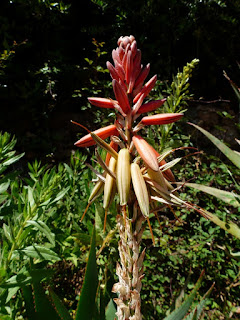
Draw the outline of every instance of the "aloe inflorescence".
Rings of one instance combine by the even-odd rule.
[[[91,104],[98,107],[113,109],[117,112],[115,123],[90,133],[83,137],[74,144],[78,147],[88,147],[96,144],[107,151],[105,160],[99,159],[99,163],[102,167],[104,172],[100,176],[88,200],[89,206],[99,195],[104,194],[103,205],[106,213],[113,199],[119,199],[119,211],[117,215],[117,223],[120,237],[119,246],[120,263],[117,263],[116,272],[120,281],[113,286],[113,291],[119,295],[114,300],[117,305],[117,315],[119,320],[142,320],[140,292],[143,275],[143,263],[145,251],[140,252],[140,244],[145,226],[143,222],[147,221],[151,232],[151,226],[148,216],[164,206],[177,205],[181,204],[171,183],[175,181],[173,174],[164,159],[139,133],[145,126],[154,125],[165,125],[179,120],[183,117],[183,113],[161,113],[142,117],[142,114],[153,111],[159,108],[165,103],[166,99],[151,101],[145,101],[157,81],[156,75],[146,82],[150,69],[150,64],[144,67],[141,63],[141,52],[137,47],[136,39],[132,35],[119,38],[117,48],[112,51],[113,64],[107,61],[107,67],[112,78],[112,83],[115,99],[107,98],[91,97],[87,99]],[[111,143],[103,141],[110,137]]]

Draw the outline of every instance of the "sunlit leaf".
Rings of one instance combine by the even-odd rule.
[[[235,207],[240,207],[240,196],[231,192],[226,191],[222,190],[212,187],[205,186],[200,184],[190,183],[184,183],[184,186],[187,186],[204,192],[214,196],[227,203]]]
[[[15,250],[19,253],[23,253],[29,257],[41,260],[46,260],[54,262],[55,261],[59,261],[60,259],[56,253],[50,249],[46,247],[39,245],[32,245],[20,250]]]
[[[232,150],[228,147],[222,142],[207,131],[200,127],[195,124],[191,123],[190,124],[202,132],[207,138],[211,140],[220,151],[224,153],[226,157],[240,169],[240,155]]]

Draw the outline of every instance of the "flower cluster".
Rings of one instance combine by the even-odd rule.
[[[117,48],[111,52],[114,64],[107,62],[107,67],[112,78],[112,83],[115,99],[94,97],[87,98],[91,104],[98,107],[113,109],[117,112],[115,123],[87,134],[74,144],[78,147],[88,147],[96,144],[107,151],[106,158],[103,162],[97,151],[97,158],[104,171],[103,175],[96,172],[99,178],[93,189],[88,201],[89,205],[100,195],[104,193],[103,204],[106,213],[117,192],[119,196],[119,213],[116,218],[120,236],[119,251],[121,264],[117,264],[117,274],[120,281],[114,285],[113,292],[118,293],[118,298],[114,300],[117,305],[117,315],[119,320],[138,320],[142,319],[140,308],[141,304],[140,296],[141,282],[143,275],[143,260],[145,251],[140,252],[140,244],[144,229],[143,222],[147,220],[150,228],[149,215],[167,205],[181,204],[171,183],[175,181],[169,165],[147,141],[139,135],[139,131],[145,126],[154,125],[162,125],[172,123],[182,118],[183,113],[162,113],[143,117],[142,114],[156,110],[163,105],[166,99],[151,101],[145,100],[154,87],[157,79],[156,75],[146,82],[150,69],[150,63],[144,67],[141,63],[141,53],[133,36],[119,37]],[[103,141],[110,137],[110,144]],[[141,115],[141,121],[137,120]]]
[[[145,171],[150,172],[150,181],[154,174],[154,178],[161,183],[163,189],[167,190],[164,181],[175,181],[171,170],[166,168],[166,163],[163,159],[159,161],[159,155],[155,149],[146,142],[138,133],[144,126],[168,124],[179,120],[184,115],[181,113],[167,113],[145,116],[137,123],[137,119],[141,114],[153,111],[157,109],[163,105],[166,99],[144,102],[156,83],[157,76],[155,75],[148,81],[144,84],[150,70],[150,63],[144,67],[141,63],[141,52],[137,47],[137,43],[134,37],[130,36],[120,37],[118,41],[118,47],[112,51],[112,56],[114,65],[108,61],[107,66],[112,78],[112,83],[115,99],[107,98],[92,97],[87,98],[92,105],[103,108],[116,109],[116,120],[114,124],[101,128],[86,135],[74,144],[78,147],[88,147],[97,144],[96,136],[103,140],[111,136],[111,142],[108,146],[107,150],[127,149],[129,154],[129,162],[133,162],[134,158],[139,163],[139,158],[135,156],[137,152],[145,165]],[[116,178],[114,171],[116,170],[118,154],[109,162],[112,154],[108,153],[104,167],[104,171],[109,164],[106,174],[95,187],[94,191],[90,197],[90,202],[94,200],[101,192],[105,183],[105,195],[108,189],[106,186],[111,185],[109,193],[113,194],[114,182]],[[117,167],[123,167],[123,182],[119,176],[117,176],[118,191],[120,196],[120,205],[127,204],[127,200],[122,202],[122,188],[124,187],[125,195],[129,193],[131,179],[127,177],[131,174],[125,162]],[[109,205],[111,196],[107,195],[104,204],[105,210]],[[139,189],[134,183],[134,178],[132,180],[135,191]],[[140,180],[136,179],[139,185]],[[109,182],[106,185],[105,181]],[[146,215],[143,211],[141,212]]]

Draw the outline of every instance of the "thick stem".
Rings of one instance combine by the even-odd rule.
[[[117,217],[117,222],[120,238],[118,249],[119,249],[120,261],[117,265],[116,272],[119,278],[119,282],[114,285],[112,291],[118,294],[118,298],[114,299],[114,300],[117,305],[117,312],[118,320],[142,320],[141,309],[141,300],[140,296],[141,286],[141,281],[143,277],[143,261],[145,254],[145,249],[140,254],[140,245],[142,238],[143,229],[142,222],[145,220],[138,208],[137,209],[137,204],[133,206],[133,215],[131,219],[126,211],[126,206],[121,206],[121,213]]]

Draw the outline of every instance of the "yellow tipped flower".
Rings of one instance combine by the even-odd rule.
[[[149,200],[148,191],[143,177],[140,169],[139,165],[135,163],[132,163],[131,166],[131,174],[133,186],[138,203],[141,211],[144,217],[147,218],[149,215]]]
[[[130,155],[128,149],[124,148],[119,151],[117,163],[116,178],[117,186],[120,198],[120,205],[126,205],[128,200],[129,195],[131,178],[130,167]]]
[[[165,180],[161,171],[160,170],[156,171],[154,171],[150,168],[148,168],[148,174],[149,178],[153,180],[159,184],[159,185],[163,187],[163,189],[167,191],[167,186]]]
[[[89,197],[88,202],[89,203],[93,202],[96,198],[102,194],[104,186],[104,182],[101,180],[99,180],[95,185]]]
[[[104,193],[103,208],[106,209],[110,206],[112,200],[116,190],[115,185],[116,187],[116,183],[114,178],[109,174],[107,174],[106,177],[104,188]],[[116,166],[117,160],[112,157],[111,156],[109,163],[109,170],[111,170],[114,174],[116,170]]]

